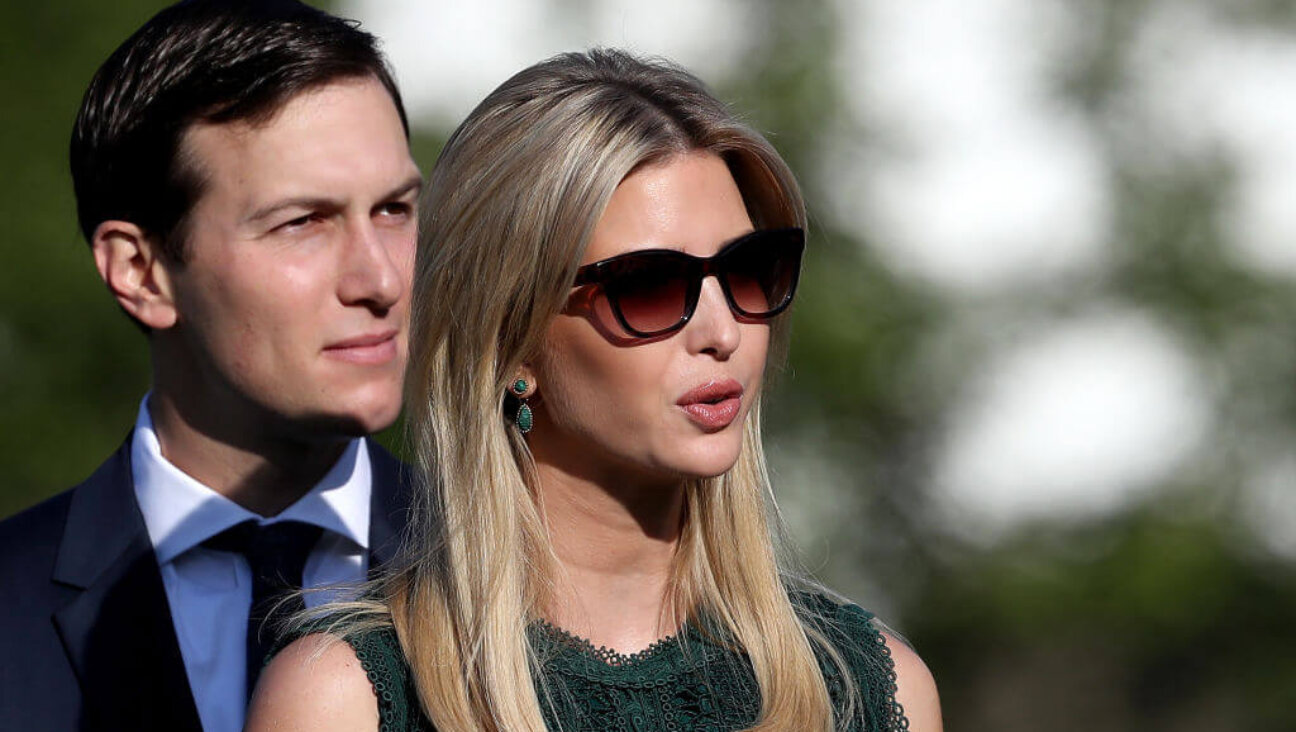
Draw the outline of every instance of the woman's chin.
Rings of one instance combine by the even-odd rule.
[[[676,472],[688,479],[701,479],[710,478],[725,474],[736,464],[740,450],[740,446],[732,447],[708,446],[707,449],[696,450],[682,456],[677,463]]]

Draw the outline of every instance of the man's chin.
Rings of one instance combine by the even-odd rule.
[[[400,413],[399,406],[392,408],[369,410],[355,410],[348,412],[322,412],[299,416],[295,421],[303,433],[322,439],[352,438],[366,436],[383,430],[395,423]]]

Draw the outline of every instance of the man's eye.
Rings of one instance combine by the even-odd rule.
[[[407,203],[399,202],[395,202],[381,205],[378,210],[379,214],[386,217],[402,217],[409,216],[412,212],[412,205]]]
[[[282,231],[290,231],[302,228],[316,222],[319,218],[317,214],[311,213],[284,222],[275,228]]]

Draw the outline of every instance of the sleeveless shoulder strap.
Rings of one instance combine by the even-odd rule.
[[[793,592],[793,601],[807,624],[816,629],[845,665],[845,670],[823,649],[816,648],[816,654],[838,713],[849,716],[848,729],[870,732],[889,732],[907,730],[910,725],[895,697],[897,688],[894,661],[874,615],[855,604],[838,602],[820,593]],[[847,709],[848,684],[858,691],[858,696],[853,709]]]
[[[430,728],[425,722],[409,670],[394,630],[390,627],[346,635],[345,639],[353,648],[374,689],[379,708],[380,732],[430,732]]]

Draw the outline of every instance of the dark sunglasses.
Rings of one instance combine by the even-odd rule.
[[[672,250],[650,249],[630,252],[582,266],[577,270],[574,287],[595,284],[600,285],[614,315],[626,332],[640,338],[656,337],[681,329],[695,312],[704,278],[713,275],[717,277],[730,309],[741,318],[759,320],[771,319],[789,306],[795,293],[804,243],[804,231],[798,227],[756,231],[733,240],[713,256],[702,258]]]

